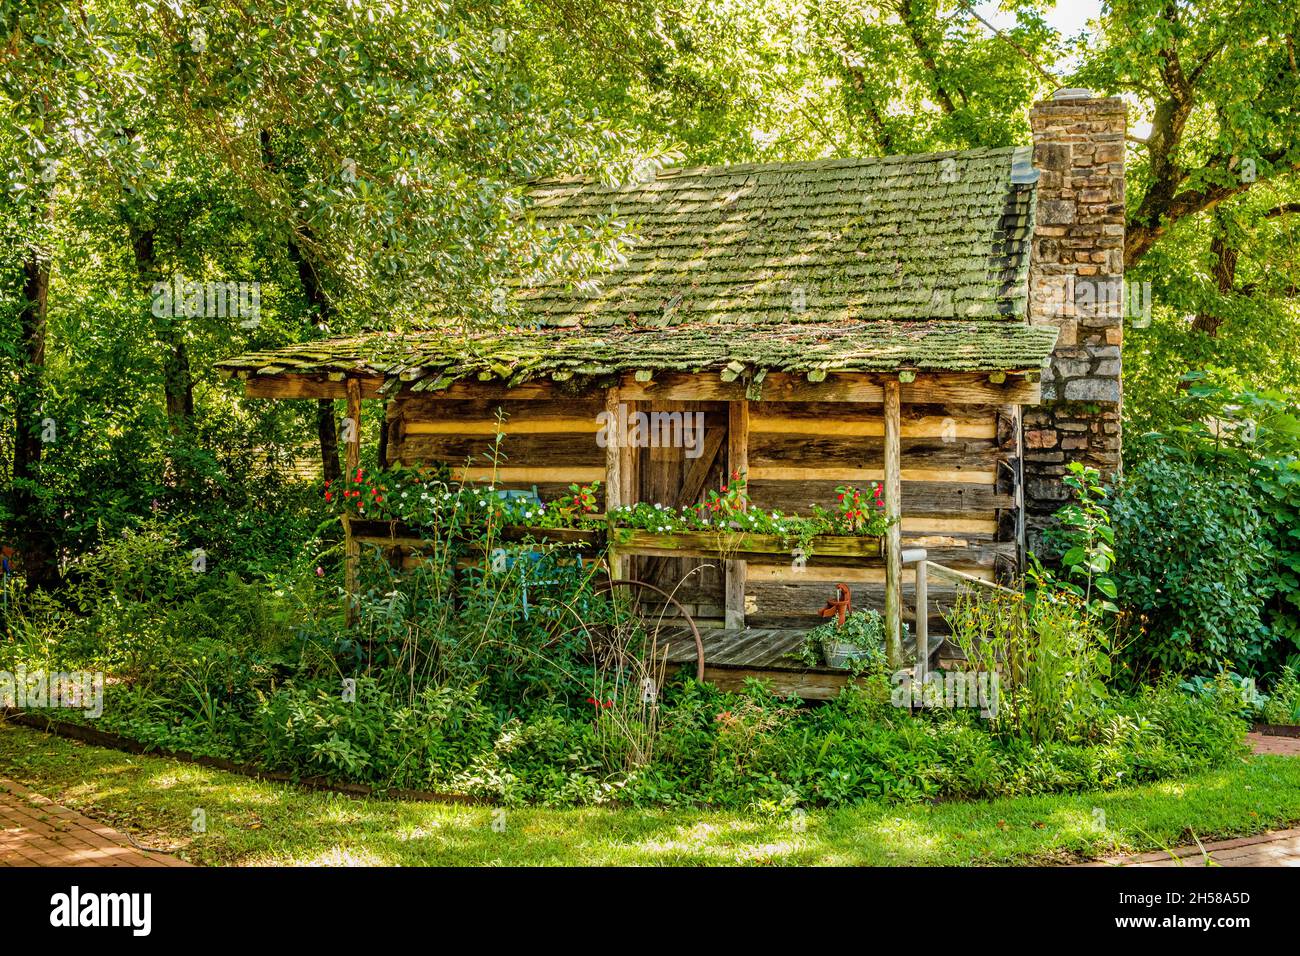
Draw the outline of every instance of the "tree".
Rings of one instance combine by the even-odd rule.
[[[1131,94],[1150,115],[1151,132],[1139,145],[1129,178],[1130,213],[1126,237],[1126,266],[1133,267],[1179,220],[1210,210],[1268,180],[1300,169],[1300,72],[1296,57],[1296,37],[1300,22],[1300,8],[1267,0],[1201,0],[1193,5],[1166,0],[1118,0],[1107,5],[1097,42],[1076,79],[1110,92]]]

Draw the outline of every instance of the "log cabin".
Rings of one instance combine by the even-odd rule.
[[[768,560],[719,560],[669,549],[619,555],[617,572],[668,588],[704,628],[710,678],[728,686],[755,675],[780,677],[778,689],[812,698],[834,693],[839,678],[790,666],[787,657],[841,583],[849,584],[854,605],[881,608],[893,630],[915,613],[912,571],[903,567],[904,549],[924,548],[932,561],[981,580],[1015,580],[1035,532],[1066,497],[1059,478],[1073,459],[1113,472],[1119,464],[1121,306],[1105,295],[1079,306],[1076,289],[1122,280],[1124,107],[1120,100],[1064,89],[1031,111],[1032,145],[903,156],[664,169],[634,185],[612,188],[584,179],[551,179],[531,184],[529,212],[543,227],[580,228],[611,215],[635,238],[625,262],[580,288],[558,281],[511,288],[508,325],[484,331],[379,332],[254,352],[219,363],[221,373],[242,380],[248,398],[345,400],[355,422],[365,399],[382,399],[388,463],[448,466],[457,478],[554,497],[573,484],[601,483],[604,509],[639,501],[690,505],[733,472],[744,472],[754,506],[798,514],[831,502],[837,485],[883,482],[892,525],[877,559],[852,561],[817,555],[798,568],[783,554]],[[608,421],[638,414],[681,414],[701,426],[693,441],[597,442]],[[931,634],[941,634],[945,589],[931,586],[924,614]],[[504,464],[485,464],[500,418],[504,421]],[[355,468],[360,450],[351,442],[348,467]]]

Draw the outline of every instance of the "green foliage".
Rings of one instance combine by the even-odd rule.
[[[1117,612],[1117,586],[1111,574],[1114,563],[1115,534],[1104,501],[1106,490],[1101,484],[1099,470],[1072,461],[1062,481],[1072,492],[1074,501],[1057,510],[1053,517],[1053,523],[1044,536],[1047,546],[1060,555],[1058,561],[1065,573],[1065,578],[1046,572],[1041,563],[1033,562],[1030,578],[1039,590],[1045,585],[1050,590],[1062,591],[1077,597],[1088,614],[1100,621]]]
[[[1132,646],[1138,664],[1182,672],[1208,671],[1225,659],[1243,673],[1261,675],[1300,646],[1300,516],[1300,420],[1294,406],[1277,393],[1239,392],[1196,375],[1187,377],[1185,394],[1178,402],[1179,421],[1165,432],[1150,434],[1135,446],[1137,463],[1128,470],[1116,507],[1120,558],[1116,577],[1131,611],[1130,629],[1143,634]]]
[[[471,554],[453,549],[432,556],[425,572],[368,580],[356,630],[342,630],[315,573],[264,583],[214,582],[195,571],[162,528],[124,538],[86,575],[83,615],[65,615],[46,602],[11,616],[4,663],[62,669],[101,666],[111,675],[100,725],[153,745],[251,761],[265,767],[384,787],[409,787],[479,794],[507,803],[586,804],[615,800],[642,805],[715,805],[771,812],[876,799],[907,803],[938,797],[1064,792],[1158,778],[1220,764],[1239,751],[1242,728],[1215,693],[1195,698],[1165,689],[1130,697],[1073,695],[1090,665],[1078,649],[1078,629],[1093,626],[1077,607],[1057,620],[1036,604],[1041,637],[1039,656],[1016,654],[1015,667],[1026,675],[1023,693],[1059,719],[1069,734],[1037,741],[1026,710],[1021,734],[981,724],[972,714],[913,714],[892,706],[884,665],[860,668],[858,682],[834,701],[810,710],[775,698],[756,682],[733,694],[672,675],[661,691],[648,696],[628,657],[640,654],[636,629],[613,637],[615,605],[590,593],[577,571],[556,563],[524,615],[518,579],[481,565],[441,598],[431,596],[450,585],[445,571]],[[860,614],[851,628],[881,661],[879,622]]]
[[[854,611],[847,616],[842,627],[837,620],[829,620],[809,631],[796,658],[809,667],[822,665],[846,667],[857,674],[873,672],[883,675],[886,663],[884,624],[882,616],[873,609]]]
[[[1300,666],[1286,664],[1270,690],[1268,697],[1263,706],[1260,716],[1264,722],[1275,724],[1300,724]]]
[[[1127,612],[1124,625],[1134,637],[1129,647],[1131,662],[1139,675],[1153,669],[1184,673],[1208,669],[1224,658],[1246,669],[1260,664],[1274,639],[1265,623],[1265,605],[1273,590],[1270,581],[1274,560],[1265,521],[1252,500],[1250,485],[1241,477],[1172,452],[1164,457],[1150,457],[1126,471],[1115,505],[1119,560],[1115,573]]]
[[[1212,677],[1196,676],[1180,682],[1178,686],[1193,695],[1200,697],[1219,697],[1245,719],[1259,718],[1268,700],[1267,696],[1260,693],[1253,678],[1244,677],[1230,670],[1222,669]]]
[[[1038,743],[1078,741],[1109,693],[1105,683],[1112,674],[1112,644],[1102,622],[1088,608],[1082,597],[1070,590],[1039,590],[1031,602],[1012,592],[968,588],[960,592],[952,608],[946,614],[953,640],[974,672],[999,676],[998,706],[991,722],[999,732]]]

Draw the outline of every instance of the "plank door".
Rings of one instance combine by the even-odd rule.
[[[661,502],[668,506],[692,505],[704,499],[707,490],[720,490],[726,476],[728,405],[724,402],[639,402],[637,408],[651,416],[655,412],[702,412],[704,425],[700,442],[701,454],[691,458],[683,447],[647,447],[639,449],[639,501]],[[673,595],[691,614],[701,621],[721,623],[724,618],[725,596],[724,562],[719,559],[680,558],[640,555],[634,563],[634,575]]]

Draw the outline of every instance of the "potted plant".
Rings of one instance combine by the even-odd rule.
[[[859,610],[848,614],[843,625],[833,619],[809,631],[798,657],[806,666],[813,666],[822,663],[829,667],[860,672],[868,667],[885,661],[884,621],[879,612],[872,610]]]

